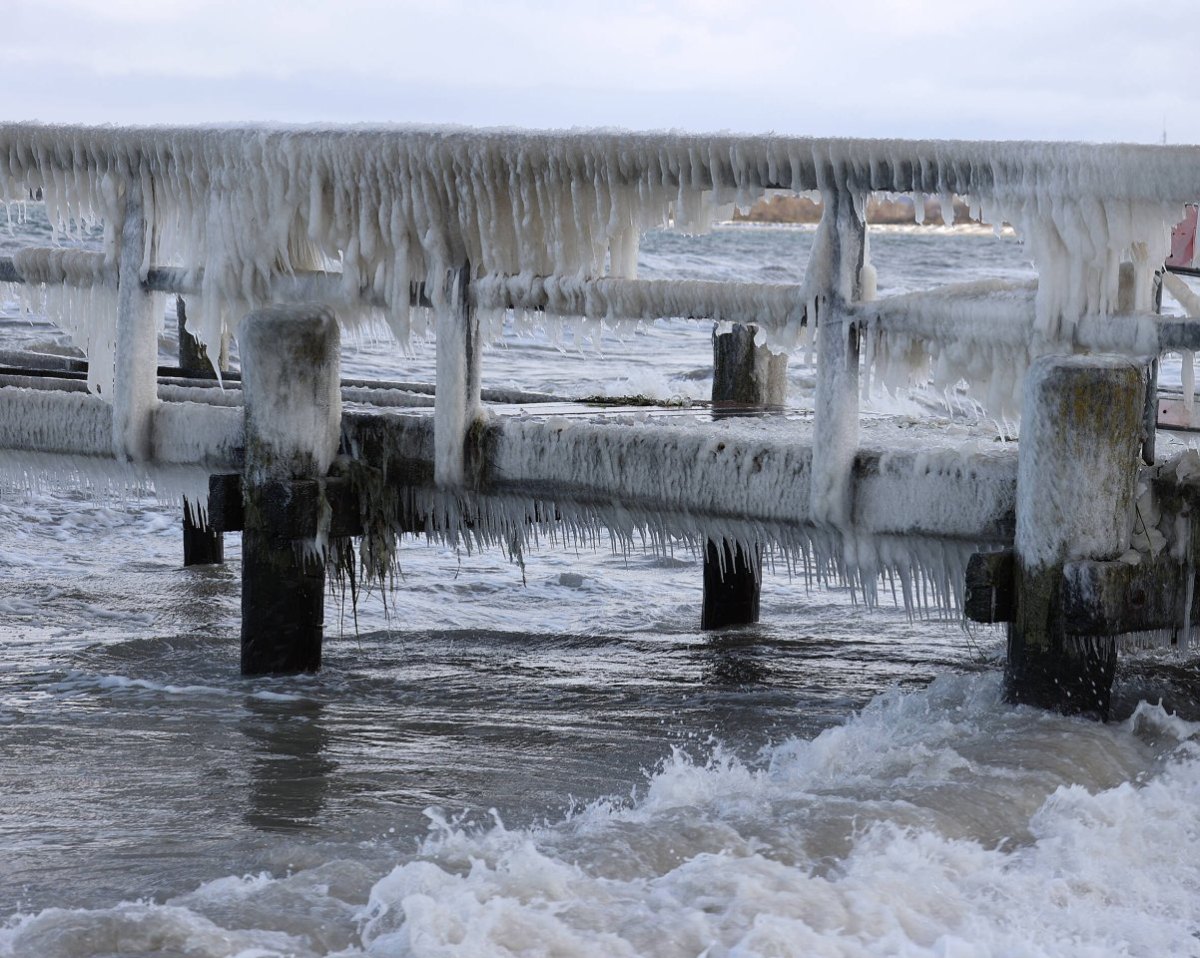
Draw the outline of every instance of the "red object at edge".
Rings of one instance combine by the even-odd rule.
[[[1195,257],[1198,205],[1188,203],[1184,220],[1175,226],[1172,231],[1170,253],[1164,264],[1169,267],[1181,267],[1188,268],[1192,267]]]

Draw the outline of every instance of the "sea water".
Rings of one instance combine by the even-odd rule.
[[[1002,703],[1003,632],[860,605],[847,590],[811,588],[781,571],[765,576],[761,625],[714,634],[700,633],[701,561],[683,547],[668,555],[546,548],[513,565],[501,554],[404,541],[395,588],[351,599],[336,589],[327,602],[325,666],[317,676],[245,679],[238,675],[238,537],[226,536],[226,566],[182,569],[178,511],[146,496],[107,499],[65,489],[5,492],[0,508],[0,955],[53,956],[664,956],[1200,956],[1200,676],[1194,651],[1125,654],[1115,683],[1115,720],[1105,726]],[[484,354],[484,383],[577,394],[703,398],[711,371],[710,327],[673,320],[578,352],[541,335],[507,337]],[[802,278],[811,230],[729,226],[699,239],[652,233],[642,246],[641,275],[794,282]],[[882,295],[961,279],[1031,275],[1022,247],[1009,236],[928,229],[871,234]],[[346,346],[347,374],[428,380],[434,363],[427,343],[405,354],[382,338],[361,337]],[[5,347],[61,349],[61,336],[8,302],[0,326]],[[803,402],[812,373],[797,356],[790,367],[793,400]],[[36,221],[0,244],[36,241]]]

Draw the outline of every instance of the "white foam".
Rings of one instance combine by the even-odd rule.
[[[1189,797],[1200,784],[1200,755],[1190,740],[1162,749],[1163,768],[1138,786],[1124,776],[1148,761],[1145,748],[1132,730],[1077,724],[998,706],[995,679],[940,682],[926,693],[885,695],[848,724],[807,740],[788,741],[766,752],[764,765],[748,765],[720,752],[699,764],[676,752],[633,805],[595,805],[559,828],[510,830],[499,824],[477,831],[439,817],[419,859],[401,865],[374,887],[363,933],[369,955],[437,953],[504,955],[548,948],[570,955],[1075,955],[1188,953],[1200,928],[1199,812]],[[1144,707],[1139,720],[1157,722],[1157,732],[1196,735],[1200,726],[1174,723]]]

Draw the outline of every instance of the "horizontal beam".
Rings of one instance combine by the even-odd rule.
[[[86,392],[50,389],[0,388],[0,449],[60,455],[107,458],[112,456],[112,406],[101,398]],[[243,440],[242,409],[191,402],[160,402],[153,411],[151,464],[201,466],[217,471],[241,466]]]
[[[467,434],[465,486],[473,494],[517,497],[708,522],[731,522],[773,528],[813,527],[809,494],[813,439],[799,421],[728,420],[702,425],[690,419],[666,425],[549,417],[505,417],[478,423]],[[915,436],[913,451],[859,451],[853,465],[852,522],[856,532],[1003,544],[1012,541],[1017,459],[1011,450],[940,457],[919,452]],[[78,456],[111,456],[111,406],[88,393],[0,388],[0,449]],[[147,466],[193,466],[214,473],[240,469],[244,442],[242,409],[191,402],[160,402],[154,409],[152,457]],[[365,467],[379,470],[395,488],[433,488],[434,420],[428,413],[343,411],[342,432],[350,454]]]
[[[759,325],[766,330],[805,325],[807,294],[803,284],[759,284],[693,280],[643,280],[608,277],[586,280],[551,277],[486,276],[471,283],[470,294],[473,304],[481,308],[541,311],[553,315],[599,319],[651,321],[665,317]]]
[[[1185,567],[1172,556],[1164,554],[1153,558],[1145,556],[1135,565],[1114,561],[1078,560],[1064,565],[1061,596],[1063,630],[1069,635],[1098,636],[1181,629],[1184,621],[1184,607],[1187,596]],[[1191,621],[1200,621],[1200,590],[1192,589]]]
[[[469,284],[470,302],[478,308],[529,310],[558,316],[613,320],[648,321],[670,318],[753,324],[767,331],[806,326],[807,291],[803,284],[759,284],[688,280],[642,280],[607,277],[583,280],[554,277],[485,276]],[[967,342],[990,346],[1021,347],[1032,340],[1037,283],[984,280],[895,296],[853,306],[850,313],[861,327],[943,343]],[[1089,350],[1150,357],[1165,351],[1200,350],[1200,320],[1140,313],[1127,315],[1082,317],[1072,331],[1074,345]],[[320,302],[332,306],[385,307],[383,298],[367,289],[347,290],[340,272],[300,271],[273,277],[266,298],[275,303]],[[145,280],[148,290],[186,295],[202,292],[202,271],[153,267]],[[23,282],[9,258],[0,258],[0,281]],[[411,286],[411,306],[433,306],[422,283]]]
[[[682,280],[641,280],[604,277],[590,280],[563,279],[554,277],[486,276],[473,281],[467,289],[471,304],[478,308],[527,310],[562,316],[649,321],[666,317],[749,323],[768,328],[803,324],[806,296],[802,284],[759,284]],[[319,302],[334,307],[387,307],[385,299],[367,287],[347,289],[342,273],[323,271],[298,271],[273,276],[263,299],[280,304]],[[149,291],[180,295],[197,295],[203,293],[203,271],[173,267],[150,268],[143,286]],[[0,259],[0,282],[26,283],[10,257]],[[431,308],[433,304],[423,283],[411,284],[410,306]]]
[[[894,296],[851,306],[851,316],[864,328],[941,343],[967,343],[982,347],[1022,348],[1034,340],[1036,281],[1017,282],[985,280],[938,287],[932,290]],[[1133,313],[1104,316],[1090,315],[1080,318],[1071,334],[1071,345],[1092,352],[1111,352],[1149,358],[1168,351],[1200,350],[1200,320],[1150,313]]]
[[[1200,195],[1200,149],[1188,146],[997,141],[867,139],[598,131],[512,131],[430,128],[111,127],[0,123],[0,161],[24,190],[45,182],[72,182],[82,161],[88,170],[143,170],[155,176],[200,177],[233,193],[253,188],[236,175],[250,169],[297,167],[331,191],[355,189],[359,167],[343,157],[372,157],[400,188],[414,182],[460,184],[474,170],[488,170],[494,183],[506,185],[535,171],[550,171],[555,182],[707,190],[756,191],[760,189],[947,192],[982,194],[1003,190],[1014,196],[1032,196],[1056,183],[1077,196],[1187,203]],[[471,202],[472,191],[458,189],[459,202]],[[299,192],[308,203],[308,183]]]
[[[1135,565],[1120,561],[1077,560],[1064,564],[1059,592],[1057,614],[1067,635],[1086,637],[1114,636],[1140,632],[1159,632],[1182,629],[1187,598],[1186,569],[1175,557],[1166,554],[1155,557],[1143,556]],[[964,610],[967,620],[990,624],[1012,622],[1015,614],[1015,561],[1012,549],[973,555],[967,565]],[[1191,621],[1200,621],[1200,590],[1192,589]]]
[[[806,525],[811,523],[809,487],[812,447],[799,422],[784,421],[778,439],[762,439],[760,419],[740,432],[736,420],[709,427],[637,425],[574,420],[505,418],[480,423],[468,433],[465,471],[469,490],[486,495],[520,495],[552,501],[617,504],[650,513],[698,516],[766,524]],[[854,527],[861,532],[1005,543],[1012,540],[1017,458],[1007,452],[947,457],[943,466],[936,457],[912,452],[882,453],[863,449],[856,457],[853,474]],[[430,416],[393,413],[380,415],[348,411],[343,413],[343,433],[352,456],[382,469],[398,487],[433,485],[433,422]],[[928,495],[931,482],[938,483],[939,495]]]
[[[42,353],[0,350],[0,377],[47,380],[45,388],[73,389],[67,382],[86,382],[89,365],[87,360]],[[410,381],[375,380],[345,377],[340,380],[344,399],[379,405],[425,405],[419,401],[409,403],[389,400],[387,393],[407,393],[423,397],[434,397],[436,390],[435,384]],[[213,377],[197,377],[176,366],[160,366],[157,370],[159,384],[199,389],[234,391],[240,390],[241,374],[237,371],[222,371],[220,383]],[[481,389],[481,399],[489,403],[532,405],[547,403],[575,402],[570,397],[519,389],[498,387]],[[7,381],[7,385],[34,385]]]
[[[359,501],[349,481],[338,477],[321,480],[271,480],[260,484],[257,500],[261,526],[281,538],[294,539],[309,539],[317,535],[323,521],[328,523],[325,532],[330,539],[363,535],[363,530],[359,510]],[[207,518],[209,528],[217,532],[243,532],[245,520],[241,475],[237,473],[223,473],[210,476]]]

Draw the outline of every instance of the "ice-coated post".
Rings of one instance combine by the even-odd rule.
[[[124,217],[119,235],[115,378],[113,402],[113,453],[119,461],[146,461],[152,457],[152,419],[157,401],[158,318],[153,308],[153,298],[142,282],[149,236],[145,219],[141,177],[134,175],[125,180]]]
[[[193,519],[193,510],[185,500],[182,519],[184,566],[224,563],[223,536],[209,526],[202,525]],[[179,348],[178,353],[180,370],[184,376],[198,378],[213,378],[215,374],[204,347],[186,328],[186,306],[182,297],[176,297],[176,310]]]
[[[468,430],[478,416],[481,403],[481,371],[478,317],[469,300],[470,263],[451,273],[445,302],[437,308],[436,327],[436,374],[434,438],[435,452],[435,480],[440,486],[459,487],[464,479],[466,435]]]
[[[1129,549],[1134,507],[1145,386],[1143,369],[1127,358],[1105,356],[1047,356],[1035,362],[1027,375],[1019,440],[1015,546],[1016,611],[1009,628],[1006,694],[1010,701],[1106,718],[1116,658],[1113,638],[1078,638],[1065,635],[1060,602],[1064,562],[1077,559],[1113,560]]]
[[[714,369],[712,407],[714,418],[765,409],[782,410],[786,397],[786,354],[773,355],[766,346],[755,345],[756,327],[738,324],[725,333],[713,328]],[[756,545],[751,556],[740,544],[724,540],[707,540],[703,564],[703,600],[701,628],[706,630],[755,623],[759,618],[761,583],[761,554]]]
[[[844,190],[824,190],[822,217],[811,256],[806,281],[815,287],[816,316],[808,316],[808,322],[816,324],[817,357],[810,509],[813,522],[843,530],[849,526],[852,509],[852,467],[857,448],[859,425],[859,337],[846,308],[861,297],[861,275],[866,256],[866,224],[850,193]]]
[[[244,529],[243,536],[241,669],[245,675],[314,671],[320,667],[324,611],[324,559],[286,535],[288,530],[268,528],[263,518],[270,496],[289,496],[289,480],[324,478],[339,448],[341,416],[339,334],[336,320],[330,310],[315,306],[268,308],[248,315],[238,329],[245,411],[245,458],[243,478]]]
[[[766,345],[755,345],[757,329],[754,325],[735,324],[726,332],[714,326],[713,339],[714,371],[712,394],[712,406],[715,413],[725,410],[781,409],[786,401],[787,353],[773,354]]]

